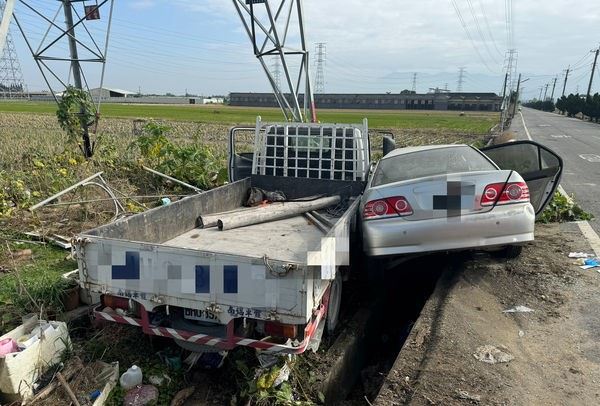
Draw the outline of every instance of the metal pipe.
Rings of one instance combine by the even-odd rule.
[[[167,175],[152,169],[145,166],[142,166],[143,169],[149,172],[162,177],[169,180],[179,184],[195,191],[199,193],[205,192],[203,190],[194,186]]]
[[[99,176],[103,174],[103,172],[99,172],[73,185],[54,195],[35,205],[29,208],[29,211],[33,211],[60,197],[82,185],[89,182]]]

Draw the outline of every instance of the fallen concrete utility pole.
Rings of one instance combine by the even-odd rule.
[[[202,215],[197,218],[196,225],[199,228],[206,228],[217,227],[218,220],[228,217],[234,214],[246,213],[249,212],[254,212],[264,207],[259,206],[254,207],[249,207],[239,208],[235,210],[224,212],[216,213],[212,214]],[[278,205],[280,206],[284,203],[271,203],[274,205]]]
[[[292,202],[287,202],[276,206],[272,205],[267,206],[255,211],[242,212],[229,215],[218,220],[217,226],[220,231],[223,231],[237,228],[266,222],[280,220],[303,214],[308,212],[325,208],[339,203],[341,200],[340,196],[333,196],[317,199],[312,201]]]

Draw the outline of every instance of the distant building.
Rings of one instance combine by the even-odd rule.
[[[224,102],[224,98],[220,97],[212,97],[208,98],[204,98],[203,100],[203,104],[223,104]]]
[[[414,94],[315,94],[315,102],[318,108],[333,109],[371,109],[394,110],[447,110],[470,111],[500,111],[502,98],[494,93],[439,93]],[[230,93],[230,105],[235,106],[266,107],[278,107],[275,97],[272,93]],[[299,95],[300,103],[303,103],[303,95]]]
[[[125,98],[134,96],[138,93],[125,90],[113,88],[108,88],[104,87],[102,88],[95,88],[90,90],[90,93],[93,98],[98,98],[99,96],[104,99],[109,98]]]

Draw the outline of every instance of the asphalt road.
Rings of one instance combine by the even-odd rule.
[[[523,108],[522,113],[527,128],[532,139],[553,150],[562,156],[565,166],[561,183],[566,192],[574,197],[583,209],[591,213],[596,217],[590,223],[596,233],[600,233],[600,125],[551,113],[542,112],[534,109]],[[528,139],[520,116],[517,112],[510,129],[518,139]]]

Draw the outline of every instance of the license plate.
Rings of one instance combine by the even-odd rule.
[[[193,320],[209,322],[219,322],[218,316],[213,313],[209,312],[205,310],[192,309],[184,308],[184,316],[186,319]]]

